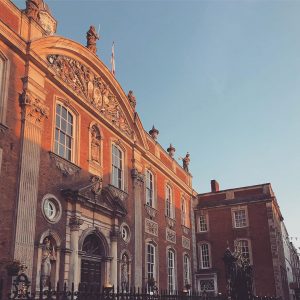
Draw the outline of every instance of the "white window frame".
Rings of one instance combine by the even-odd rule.
[[[76,142],[77,134],[77,117],[73,110],[72,110],[61,102],[56,100],[54,112],[55,110],[54,119],[54,135],[53,152],[57,155],[73,163],[76,163],[76,146],[77,140]],[[66,109],[67,113],[67,117],[69,113],[71,115],[73,119],[72,128],[73,131],[71,136],[65,132],[61,129],[61,124],[59,128],[56,126],[57,110],[59,105],[62,108]],[[62,132],[67,136],[71,137],[71,146],[70,151],[71,149],[71,156],[69,160],[66,156],[61,156],[59,153],[59,144],[60,146],[59,140],[59,136],[57,141],[56,133],[56,129],[58,129],[59,133]],[[66,145],[62,145],[65,149],[66,149]],[[58,147],[56,150],[56,146],[58,142]],[[60,114],[60,121],[62,117]]]
[[[167,289],[169,293],[169,294],[173,294],[176,290],[176,253],[174,249],[172,248],[167,248]],[[173,257],[173,261],[170,260],[171,256]]]
[[[248,243],[247,247],[248,245],[249,261],[249,262],[252,266],[253,262],[252,249],[251,240],[247,238],[237,238],[239,239],[235,239],[234,243],[235,247],[235,252],[237,249],[237,247],[239,243],[246,241]]]
[[[145,276],[146,282],[145,284],[147,288],[147,290],[150,294],[152,292],[148,285],[149,274],[153,273],[152,274],[154,275],[152,275],[155,281],[156,286],[158,287],[159,283],[158,263],[159,256],[158,255],[158,249],[157,244],[152,241],[151,239],[147,239],[145,245]],[[152,248],[154,251],[153,260],[155,261],[151,262],[148,259],[148,246],[152,247]],[[148,272],[149,263],[150,264],[152,264],[152,272]]]
[[[210,293],[214,293],[212,294],[216,295],[218,291],[217,280],[217,274],[213,273],[210,274],[202,275],[196,277],[197,284],[197,288],[198,292],[202,292],[201,287],[201,281],[212,280],[214,281],[214,290],[209,290],[206,292]]]
[[[154,208],[156,207],[155,194],[155,177],[153,173],[153,172],[148,169],[146,169],[146,174],[145,179],[146,177],[145,191],[146,205],[150,206],[150,207]],[[151,203],[149,200],[149,194],[147,193],[151,193],[152,194]],[[150,177],[152,177],[152,180],[150,180]]]
[[[111,150],[111,184],[117,188],[121,190],[124,190],[124,162],[125,154],[122,148],[121,148],[117,145],[114,143],[112,143]],[[116,148],[121,154],[121,159],[120,165],[121,169],[117,166],[114,165],[114,148]],[[120,187],[118,183],[114,182],[114,173],[116,169],[120,170],[120,172],[121,176],[117,178],[118,182],[120,180],[121,182]]]
[[[0,124],[6,125],[7,103],[8,95],[8,91],[10,72],[10,62],[6,56],[0,51],[0,59],[2,63],[2,69],[0,64]]]
[[[184,253],[183,258],[183,284],[184,288],[187,284],[190,284],[190,286],[192,282],[191,277],[191,260],[188,254],[186,253]]]
[[[198,244],[199,258],[199,265],[200,269],[208,269],[212,268],[212,263],[211,248],[210,243],[206,242],[202,242]],[[204,260],[203,259],[204,255],[208,257],[208,264],[204,264]],[[206,253],[203,253],[204,250],[206,250],[202,247],[207,246],[207,248]]]
[[[170,218],[173,219],[175,218],[174,207],[173,190],[171,186],[170,185],[166,185],[165,194],[165,215]]]
[[[249,224],[248,211],[247,206],[239,206],[231,209],[232,216],[232,220],[233,228],[245,228],[249,226]],[[241,211],[244,211],[245,213],[245,223],[241,225],[237,223],[237,221],[236,214]]]
[[[209,224],[208,213],[204,211],[200,211],[198,218],[198,232],[208,232],[209,230]],[[207,226],[206,227],[206,229],[203,229],[201,220],[201,217],[205,218],[204,219],[204,223],[203,225]]]

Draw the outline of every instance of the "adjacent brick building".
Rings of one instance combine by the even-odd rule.
[[[0,195],[1,224],[0,229],[1,276],[6,276],[6,268],[12,267],[14,260],[26,265],[26,271],[34,287],[47,286],[49,282],[72,283],[84,282],[120,286],[126,289],[130,286],[147,287],[149,279],[153,278],[160,289],[182,290],[186,284],[192,284],[191,267],[193,263],[192,246],[191,210],[192,188],[187,159],[184,170],[173,157],[173,152],[166,152],[157,141],[158,130],[145,131],[135,109],[136,101],[132,92],[125,93],[113,75],[96,54],[96,34],[92,26],[88,32],[88,47],[55,34],[57,24],[43,0],[28,0],[24,11],[19,10],[10,0],[0,0]]]
[[[198,261],[197,270],[195,274],[196,283],[199,289],[211,291],[218,291],[224,293],[226,289],[225,269],[223,259],[224,250],[228,247],[232,250],[238,250],[249,259],[254,268],[254,285],[255,293],[259,295],[276,296],[288,299],[288,288],[281,230],[282,216],[277,201],[270,184],[264,184],[225,190],[219,190],[219,185],[214,179],[211,183],[211,192],[198,195],[195,210],[197,255]]]

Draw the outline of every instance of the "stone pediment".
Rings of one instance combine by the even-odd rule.
[[[127,213],[124,203],[121,199],[111,192],[110,186],[102,187],[102,179],[96,176],[93,176],[90,183],[80,186],[77,188],[71,188],[63,189],[62,193],[67,200],[72,201],[80,202],[83,206],[89,207],[110,216],[115,217],[124,217]]]
[[[60,79],[77,94],[81,97],[100,114],[112,124],[132,139],[133,136],[133,131],[116,97],[109,86],[102,77],[95,73],[89,68],[83,64],[65,55],[51,54],[47,56],[47,60],[51,68]]]

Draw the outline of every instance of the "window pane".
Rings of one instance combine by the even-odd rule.
[[[62,132],[60,132],[60,139],[59,140],[60,144],[65,145],[65,134]]]
[[[67,124],[65,120],[63,119],[61,119],[61,130],[64,132],[66,132],[66,128]]]
[[[60,144],[59,147],[59,155],[65,158],[65,150],[64,146]]]
[[[62,111],[61,114],[64,119],[67,120],[67,111],[65,107],[62,107]]]

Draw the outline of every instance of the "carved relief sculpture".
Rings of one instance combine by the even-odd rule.
[[[49,237],[46,237],[43,242],[42,251],[42,258],[41,273],[42,287],[45,287],[49,285],[50,276],[51,274],[51,270],[52,266],[51,265],[56,259],[54,246],[51,243]]]
[[[100,132],[96,125],[93,125],[91,129],[91,160],[100,164],[101,160],[100,161],[101,145],[101,139]]]
[[[96,54],[97,50],[96,43],[99,38],[100,38],[96,31],[94,26],[91,25],[86,35],[87,41],[87,46],[86,46],[92,53]]]
[[[110,121],[113,125],[130,137],[132,137],[133,130],[131,129],[121,108],[115,96],[109,87],[101,77],[95,74],[88,68],[77,61],[65,56],[59,55],[49,55],[47,59],[55,73],[76,93],[87,100],[85,101],[96,110],[104,117]]]
[[[127,96],[131,106],[135,109],[136,103],[136,97],[134,95],[132,90],[130,90]]]

